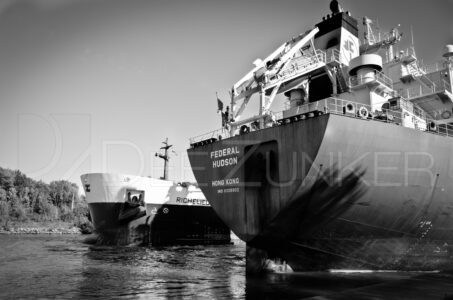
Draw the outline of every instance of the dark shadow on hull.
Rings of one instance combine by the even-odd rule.
[[[336,168],[323,171],[309,187],[302,186],[294,193],[288,206],[282,209],[278,215],[263,229],[257,237],[247,243],[247,271],[251,273],[257,273],[269,271],[266,268],[268,260],[281,259],[288,262],[296,270],[298,266],[292,265],[293,255],[302,253],[300,247],[295,241],[312,239],[314,234],[318,232],[337,219],[350,209],[367,191],[361,181],[365,172],[364,170],[346,171],[342,172]],[[320,270],[333,264],[337,261],[345,258],[332,255],[327,256],[312,249],[302,249],[308,252],[306,256],[314,259],[305,260],[304,270]],[[255,257],[249,260],[251,256]],[[316,245],[312,246],[316,249]]]
[[[249,245],[259,245],[266,248],[273,245],[277,242],[291,241],[298,237],[309,237],[314,232],[322,228],[343,214],[363,196],[366,190],[361,182],[365,171],[361,170],[351,171],[341,178],[341,172],[336,169],[324,171],[309,188],[302,188],[295,192],[290,201],[289,205],[283,209],[279,213],[260,234],[257,238],[251,241]]]

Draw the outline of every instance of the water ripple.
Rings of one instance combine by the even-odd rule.
[[[309,297],[319,297],[325,299],[398,299],[404,297],[408,299],[449,299],[453,294],[453,275],[448,273],[418,274],[393,272],[389,273],[354,274],[321,272],[284,274],[272,274],[262,277],[245,279],[245,245],[179,247],[138,247],[96,246],[84,244],[81,236],[0,236],[0,299],[34,298],[81,299],[93,298],[108,299],[114,298],[131,299],[167,299],[171,298],[190,299],[298,299]]]

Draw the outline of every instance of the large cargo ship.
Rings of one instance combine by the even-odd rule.
[[[360,42],[357,21],[334,0],[331,4],[331,13],[306,32],[284,43],[265,59],[254,61],[255,67],[232,87],[231,94],[231,110],[224,113],[224,128],[191,139],[188,153],[195,177],[207,199],[220,217],[236,235],[247,243],[247,270],[260,271],[269,260],[286,262],[293,270],[363,269],[372,270],[444,270],[453,268],[453,97],[451,88],[453,81],[453,46],[449,46],[440,63],[424,67],[417,58],[414,48],[402,51],[394,51],[402,36],[397,27],[384,34],[378,33],[371,19],[363,17],[364,35]],[[259,101],[259,113],[244,118],[243,111],[252,101]],[[286,101],[284,110],[279,112],[273,110],[281,100]]]
[[[121,174],[103,173],[93,173],[81,175],[81,179],[84,189],[92,220],[97,236],[97,242],[101,244],[150,244],[157,246],[176,244],[224,244],[230,242],[230,231],[213,210],[200,189],[195,183],[175,182],[166,179],[168,171],[165,163],[163,178],[159,179],[148,177]],[[165,154],[157,154],[167,162],[169,145],[165,141]]]

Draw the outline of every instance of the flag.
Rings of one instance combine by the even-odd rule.
[[[218,109],[217,113],[218,112],[222,112],[223,110],[223,103],[219,98],[216,92],[217,99]]]

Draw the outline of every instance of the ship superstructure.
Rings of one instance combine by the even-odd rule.
[[[413,47],[397,52],[393,49],[402,36],[397,27],[384,34],[373,31],[372,21],[368,17],[363,17],[364,33],[363,39],[359,43],[358,22],[347,11],[328,15],[312,29],[286,42],[263,60],[257,59],[254,63],[255,67],[233,86],[231,96],[231,111],[228,121],[228,133],[224,128],[191,139],[192,146],[197,146],[205,142],[233,136],[241,130],[249,132],[275,126],[276,122],[291,117],[295,119],[326,113],[343,113],[344,108],[348,114],[375,120],[383,120],[383,116],[389,116],[395,124],[426,131],[434,131],[441,134],[452,135],[451,131],[453,122],[453,96],[452,92],[453,76],[453,45],[447,45],[443,60],[431,65],[421,65],[417,58]],[[257,115],[243,119],[242,114],[252,98],[257,94],[260,104],[260,109]],[[288,109],[278,112],[271,111],[271,107],[278,94],[284,94],[287,98]]]
[[[188,153],[195,176],[208,200],[221,218],[252,249],[260,249],[266,256],[284,258],[294,269],[359,268],[384,269],[423,269],[450,268],[453,264],[453,186],[453,117],[453,46],[448,46],[442,61],[432,66],[421,66],[413,47],[403,51],[394,51],[402,36],[397,26],[384,34],[377,33],[370,18],[363,18],[364,36],[359,38],[358,21],[332,1],[332,12],[310,30],[284,43],[263,60],[255,60],[253,69],[232,86],[231,111],[223,128],[192,139]],[[259,112],[251,117],[243,117],[246,106],[257,98],[259,102]],[[283,111],[272,111],[274,100],[286,96],[287,106]]]

